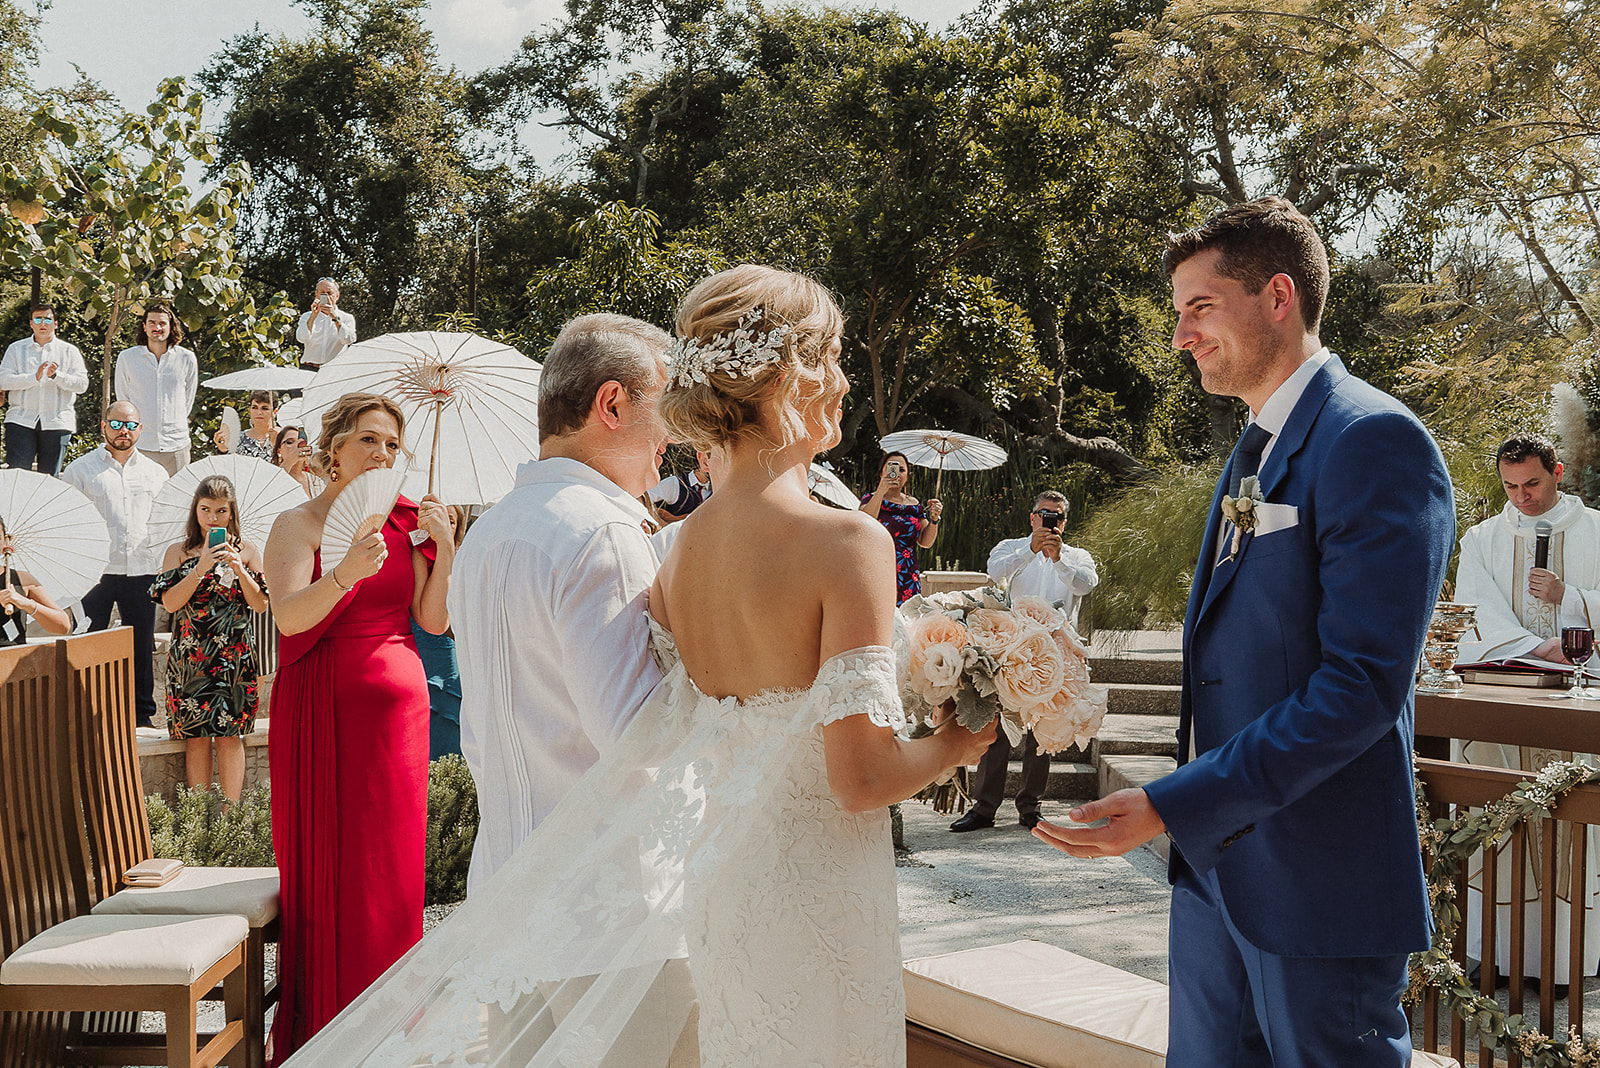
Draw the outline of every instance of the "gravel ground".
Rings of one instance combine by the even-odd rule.
[[[902,952],[907,959],[1032,938],[1157,981],[1166,982],[1166,947],[1169,894],[1164,862],[1142,848],[1125,857],[1095,861],[1072,859],[1041,843],[1015,822],[1016,814],[1009,802],[1000,808],[995,828],[957,834],[947,829],[954,816],[936,814],[930,805],[913,801],[901,805],[908,855],[902,855],[898,875]],[[1071,803],[1045,801],[1042,810],[1046,818],[1064,819]]]

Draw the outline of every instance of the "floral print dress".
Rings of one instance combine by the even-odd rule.
[[[885,500],[880,505],[878,518],[891,534],[895,548],[898,596],[897,604],[901,604],[921,592],[920,571],[917,556],[917,539],[926,522],[923,503],[897,503]],[[862,496],[863,503],[870,499],[871,495]]]
[[[236,581],[224,584],[215,568],[203,577],[187,604],[172,615],[173,630],[167,665],[166,698],[169,734],[174,739],[239,736],[253,732],[257,708],[257,664],[251,636],[252,613]],[[198,563],[198,558],[188,558],[173,569],[160,573],[151,588],[152,598],[159,602],[162,595],[185,578]],[[250,575],[265,592],[263,577],[251,569]]]

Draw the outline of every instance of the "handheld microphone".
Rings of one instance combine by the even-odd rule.
[[[1534,525],[1535,537],[1535,548],[1534,567],[1548,570],[1550,540],[1553,528],[1549,522],[1544,520],[1540,520]]]

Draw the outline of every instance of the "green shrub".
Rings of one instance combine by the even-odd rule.
[[[1086,602],[1084,622],[1096,632],[1173,626],[1182,622],[1214,489],[1223,459],[1201,465],[1169,468],[1156,479],[1134,486],[1096,510],[1081,529],[1078,544],[1091,552],[1101,581]]]
[[[458,755],[445,755],[432,762],[429,769],[425,901],[429,905],[457,902],[465,898],[467,874],[479,821],[479,813],[475,785],[464,759]]]
[[[265,783],[245,788],[238,803],[227,805],[216,787],[194,789],[178,786],[175,810],[159,793],[145,798],[155,857],[180,859],[187,865],[221,867],[275,867],[271,828],[270,789]]]

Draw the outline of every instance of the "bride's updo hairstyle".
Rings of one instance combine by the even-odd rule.
[[[811,278],[770,267],[746,264],[725,270],[700,282],[684,298],[675,321],[676,340],[669,354],[673,373],[659,406],[664,421],[673,436],[705,452],[745,438],[760,439],[779,449],[808,436],[819,436],[818,447],[825,450],[840,441],[836,408],[848,387],[834,348],[843,331],[843,315],[827,290]],[[777,441],[762,421],[769,407],[776,422]]]

